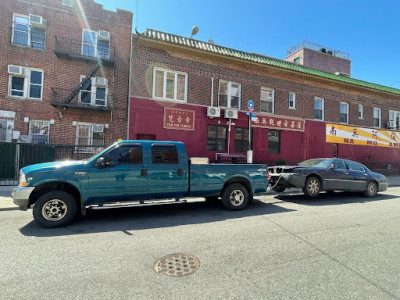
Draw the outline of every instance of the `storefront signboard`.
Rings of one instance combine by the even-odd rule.
[[[260,127],[274,129],[286,130],[295,131],[299,131],[304,132],[305,128],[305,121],[302,119],[280,116],[264,116],[258,115],[252,122],[252,127]]]
[[[164,107],[163,127],[166,129],[183,130],[194,131],[195,127],[195,111],[193,110],[180,109],[174,108]]]

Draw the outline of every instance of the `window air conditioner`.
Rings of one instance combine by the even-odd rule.
[[[234,109],[225,109],[225,118],[233,119],[237,119],[238,117],[238,111]]]
[[[390,129],[395,129],[396,127],[396,125],[394,121],[392,120],[388,121],[387,122],[387,128]]]
[[[99,29],[98,36],[99,39],[109,41],[110,39],[110,33],[108,31],[100,30]]]
[[[104,125],[100,125],[92,124],[92,131],[98,133],[100,133],[104,131]]]
[[[30,14],[29,17],[30,25],[34,27],[41,28],[46,28],[47,26],[47,21],[40,16],[36,15],[34,15]]]
[[[213,118],[216,117],[220,117],[220,108],[218,107],[209,106],[208,108],[207,106],[207,117]]]
[[[25,69],[23,67],[19,66],[12,65],[8,65],[8,73],[10,74],[22,76],[25,76]]]
[[[107,86],[108,81],[107,78],[101,77],[96,77],[95,83],[96,81],[96,86],[105,86],[103,87]]]

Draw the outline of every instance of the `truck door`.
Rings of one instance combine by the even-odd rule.
[[[175,144],[155,144],[157,143],[151,145],[151,162],[144,167],[147,169],[147,174],[149,185],[149,193],[150,197],[155,199],[160,198],[180,198],[186,196],[188,189],[188,161],[183,161],[183,157],[179,155],[179,152]]]
[[[143,173],[143,145],[139,143],[137,144],[121,144],[112,149],[103,156],[105,160],[106,166],[102,168],[90,167],[89,182],[90,192],[91,198],[90,202],[119,201],[135,200],[136,199],[144,200],[148,199],[148,190],[147,177]]]

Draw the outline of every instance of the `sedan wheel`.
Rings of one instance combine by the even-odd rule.
[[[372,181],[370,181],[367,184],[365,192],[364,190],[364,195],[367,197],[371,198],[376,196],[378,191],[378,187],[376,183]]]
[[[321,188],[321,185],[319,179],[316,177],[311,177],[306,180],[305,188],[304,186],[303,191],[307,197],[317,197],[320,192]]]

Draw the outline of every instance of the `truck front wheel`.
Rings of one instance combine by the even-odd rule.
[[[72,222],[77,213],[77,204],[73,197],[69,193],[62,191],[51,191],[46,193],[39,197],[35,204],[33,208],[33,212],[34,220],[40,225],[47,228],[53,228],[58,227],[65,226]]]
[[[225,190],[222,195],[222,202],[225,208],[229,210],[241,210],[247,207],[250,201],[250,198],[249,193],[245,186],[241,184],[236,183],[228,186]]]

